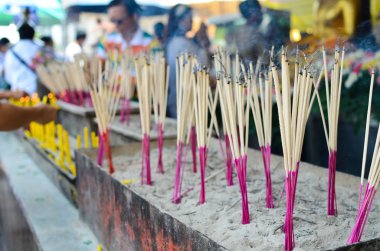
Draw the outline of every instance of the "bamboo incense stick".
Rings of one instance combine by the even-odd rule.
[[[114,119],[119,102],[121,93],[118,89],[119,89],[119,85],[117,76],[118,74],[118,69],[117,65],[112,69],[107,67],[103,72],[102,67],[98,67],[98,72],[93,72],[93,74],[98,74],[98,76],[91,78],[99,81],[91,83],[90,93],[92,101],[94,105],[96,116],[98,122],[100,142],[98,154],[98,163],[101,167],[105,150],[107,151],[109,168],[109,172],[112,174],[114,170],[110,145],[109,134],[109,125]]]
[[[378,130],[370,167],[370,170],[363,199],[359,201],[358,213],[356,219],[353,229],[352,229],[347,241],[347,244],[352,244],[360,241],[373,203],[374,197],[375,197],[380,180],[380,124],[378,124]],[[372,98],[372,92],[374,76],[374,72],[372,70],[371,78],[370,95],[368,105],[368,109],[369,113],[367,113],[366,129],[365,142],[363,154],[363,161],[367,153],[368,139],[367,128],[369,128],[370,120],[370,109]],[[360,191],[359,197],[361,197],[363,182],[361,178]]]
[[[231,65],[230,61],[230,57],[228,56],[226,51],[219,48],[214,58],[215,68],[217,72],[217,86],[216,90],[220,101],[222,98],[222,94],[220,88],[222,84],[224,76],[231,76],[230,65]],[[221,152],[225,154],[226,172],[225,177],[226,175],[227,186],[233,186],[233,159],[229,137],[226,127],[229,120],[229,118],[222,116],[223,133],[225,142],[225,150]],[[223,109],[222,105],[220,109]],[[224,149],[221,147],[222,151]]]
[[[176,72],[176,83],[177,105],[177,156],[175,177],[174,184],[173,203],[181,203],[181,187],[183,175],[183,169],[182,165],[184,145],[188,141],[189,137],[188,137],[194,113],[194,106],[192,105],[193,97],[193,88],[191,84],[193,80],[194,76],[192,73],[194,67],[197,63],[195,58],[191,55],[186,53],[181,55],[177,57]]]
[[[252,105],[251,107],[252,111],[260,148],[262,155],[266,180],[266,208],[274,208],[271,179],[270,165],[271,153],[271,132],[272,124],[271,125],[272,118],[272,77],[271,73],[265,76],[265,80],[264,81],[262,74],[259,78],[259,92],[257,89],[257,84],[256,82],[257,76],[253,75],[253,66],[251,62],[250,67],[250,71],[253,76],[249,77],[252,92],[249,97]]]
[[[122,58],[121,63],[121,78],[122,86],[123,88],[121,90],[123,94],[122,95],[121,101],[120,122],[122,123],[126,122],[128,126],[130,121],[131,107],[131,99],[132,99],[135,92],[136,86],[133,82],[132,70],[132,64],[135,65],[131,61],[130,57],[128,57],[124,55]]]
[[[137,88],[139,100],[140,113],[141,125],[143,135],[142,150],[142,159],[141,182],[143,184],[152,185],[151,177],[150,158],[150,141],[151,121],[152,99],[153,66],[146,57],[144,57],[140,57],[135,60],[135,65],[137,84]]]
[[[59,95],[65,90],[61,87],[63,86],[58,85],[49,71],[43,64],[37,66],[36,71],[39,78],[46,88],[50,89],[49,90],[57,95]]]
[[[370,89],[369,94],[368,105],[366,121],[365,136],[364,147],[363,151],[362,164],[361,173],[360,186],[358,203],[358,207],[360,207],[361,203],[362,194],[364,177],[366,162],[368,143],[369,131],[371,112],[371,104],[373,91],[374,79],[374,72],[372,69],[371,76]]]
[[[285,231],[285,250],[293,250],[294,245],[293,213],[298,173],[306,124],[308,117],[308,111],[311,104],[311,93],[313,80],[311,74],[306,67],[300,67],[301,72],[295,72],[296,78],[293,95],[293,100],[291,99],[289,62],[286,54],[283,48],[281,59],[281,82],[282,90],[280,87],[280,81],[276,67],[272,62],[272,71],[276,94],[277,105],[280,124],[281,141],[283,150],[285,174],[286,196],[286,212],[284,229]]]
[[[328,189],[327,212],[328,216],[337,216],[336,198],[335,185],[336,167],[337,145],[340,100],[342,81],[342,75],[344,56],[344,48],[340,52],[338,48],[335,51],[333,68],[331,72],[331,79],[330,83],[327,75],[327,59],[324,47],[322,50],[325,76],[326,94],[328,117],[327,115],[328,120],[326,124],[325,118],[320,100],[318,95],[318,101],[327,142],[327,146],[329,150],[328,171]]]
[[[240,72],[240,69],[235,69],[235,81],[233,84],[230,76],[224,75],[222,79],[222,85],[218,86],[220,93],[220,101],[222,113],[226,123],[226,130],[231,144],[231,148],[239,183],[242,200],[242,224],[248,224],[250,221],[248,203],[248,199],[246,179],[247,158],[248,136],[248,132],[249,122],[248,118],[249,110],[249,99],[246,100],[246,92],[250,93],[250,87],[247,88],[247,84],[241,84],[237,72]],[[240,67],[240,61],[237,55],[235,63]]]
[[[193,88],[194,98],[193,105],[194,103],[195,124],[196,128],[197,142],[199,153],[200,164],[201,182],[201,190],[200,194],[199,203],[202,204],[206,202],[205,189],[205,182],[206,164],[209,144],[212,132],[212,129],[215,124],[214,122],[215,114],[215,109],[218,96],[216,94],[214,101],[211,96],[211,91],[209,83],[209,75],[205,69],[198,69],[195,73],[195,77],[192,82]],[[208,114],[209,110],[212,114],[210,125],[208,120],[209,118]]]
[[[165,58],[163,53],[158,53],[153,60],[153,75],[154,81],[152,93],[153,99],[153,107],[156,126],[156,130],[158,135],[158,151],[159,153],[157,167],[157,171],[160,173],[164,173],[164,169],[163,165],[162,156],[164,140],[164,134],[166,114],[167,103],[168,91],[169,71],[169,67],[166,63]]]

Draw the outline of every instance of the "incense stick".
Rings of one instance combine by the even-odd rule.
[[[209,75],[205,69],[198,69],[195,73],[195,77],[192,82],[194,97],[194,108],[196,133],[197,137],[197,142],[199,153],[200,166],[201,180],[201,189],[200,194],[199,203],[202,204],[206,202],[205,190],[205,180],[206,164],[209,144],[212,132],[212,128],[214,127],[215,109],[218,96],[215,94],[215,100],[212,100],[210,87],[209,82]],[[209,119],[208,114],[209,110],[212,114],[210,125],[208,119]]]
[[[142,159],[141,182],[143,184],[152,185],[151,177],[150,158],[150,139],[151,121],[152,99],[152,88],[153,76],[152,71],[153,65],[144,57],[140,57],[135,60],[135,64],[137,84],[137,88],[139,100],[140,114],[142,132],[143,136],[142,149]]]
[[[356,219],[353,229],[352,229],[347,241],[347,244],[352,244],[360,241],[373,203],[374,197],[375,197],[380,180],[380,123],[378,126],[378,130],[370,167],[370,170],[363,199],[359,201],[358,213]],[[367,115],[366,128],[365,143],[363,153],[363,162],[365,167],[365,157],[367,153],[368,142],[368,138],[367,129],[369,130],[370,118],[370,109],[372,98],[372,92],[374,76],[374,72],[372,70],[371,78],[370,95],[368,105],[368,111]],[[361,180],[359,197],[361,197],[362,189],[363,181],[362,183],[363,177]]]
[[[102,71],[102,67],[98,67],[98,73],[93,72],[93,74],[98,74],[98,76],[92,78],[98,80],[98,82],[92,82],[90,88],[90,93],[92,101],[94,105],[97,121],[98,121],[100,146],[99,145],[98,158],[98,163],[101,167],[105,150],[107,152],[109,164],[109,172],[112,174],[114,171],[111,152],[109,136],[109,126],[111,122],[114,118],[117,110],[120,98],[120,92],[118,91],[119,85],[117,76],[118,72],[117,64],[113,69],[106,67],[104,71]]]
[[[169,71],[169,67],[166,63],[165,58],[163,53],[157,53],[152,60],[153,68],[153,79],[154,81],[152,93],[153,101],[153,107],[156,129],[158,136],[158,155],[157,171],[160,173],[164,173],[164,169],[163,165],[162,156],[164,140],[164,134],[166,114],[167,104],[168,91]]]
[[[328,216],[337,216],[335,184],[336,168],[337,144],[340,101],[342,81],[342,75],[344,56],[344,47],[341,53],[338,48],[335,51],[333,68],[331,72],[331,80],[329,84],[328,76],[325,75],[326,95],[328,116],[327,127],[326,126],[325,116],[324,116],[322,107],[318,94],[318,101],[323,124],[324,132],[325,133],[327,146],[329,150],[328,171],[328,189],[327,212]],[[326,53],[323,47],[322,51],[323,55],[324,71],[327,75],[327,64]]]
[[[231,65],[230,61],[230,57],[228,56],[226,51],[219,48],[214,58],[215,68],[217,72],[216,80],[217,82],[217,87],[216,91],[220,101],[222,98],[220,88],[222,82],[222,77],[231,75],[230,66]],[[225,173],[227,184],[227,186],[233,186],[233,159],[229,137],[226,127],[229,120],[229,118],[222,116],[223,134],[225,142],[225,149],[223,152],[223,148],[221,145],[222,154],[225,154],[225,158],[226,168]],[[220,109],[223,109],[222,105]]]
[[[286,196],[286,213],[284,229],[285,231],[285,250],[292,250],[294,246],[293,213],[296,189],[298,173],[306,124],[308,116],[308,111],[311,104],[312,76],[304,66],[301,72],[295,72],[295,78],[296,78],[293,95],[293,103],[291,97],[289,63],[285,51],[282,49],[281,64],[281,79],[282,89],[280,89],[280,82],[276,66],[272,62],[272,71],[275,87],[278,112],[280,124],[281,141],[283,150],[285,174]]]
[[[121,78],[122,86],[123,88],[121,90],[123,94],[122,96],[121,103],[120,118],[120,122],[122,123],[126,122],[127,126],[128,125],[130,121],[131,107],[131,99],[132,99],[135,92],[136,86],[133,82],[132,79],[133,79],[132,74],[132,63],[130,58],[124,55],[122,58],[121,63]]]
[[[43,84],[51,91],[64,101],[77,105],[86,106],[86,100],[89,101],[89,89],[88,84],[92,81],[84,76],[88,75],[87,70],[86,64],[88,64],[88,60],[86,56],[82,55],[77,55],[73,63],[66,62],[62,63],[58,62],[50,62],[47,66],[41,65],[37,65],[36,71]]]
[[[365,169],[367,153],[368,143],[369,131],[371,112],[371,104],[373,91],[374,79],[374,72],[372,69],[370,87],[367,114],[366,120],[365,137],[363,153],[362,162],[361,174],[360,185],[359,196],[358,203],[358,207],[360,207],[361,203],[363,185]]]
[[[248,224],[250,221],[249,215],[248,200],[246,179],[247,157],[248,139],[249,115],[249,100],[244,99],[248,88],[248,93],[250,93],[250,86],[246,84],[240,84],[239,78],[239,74],[236,73],[241,71],[237,68],[235,71],[235,81],[233,84],[230,76],[224,75],[222,79],[222,84],[218,86],[220,93],[220,101],[222,113],[226,123],[226,130],[231,144],[231,148],[239,183],[242,200],[242,224]],[[239,68],[240,68],[240,59],[236,53],[235,61]]]
[[[262,155],[266,180],[266,208],[274,208],[271,179],[270,165],[271,155],[271,133],[272,123],[271,125],[272,117],[272,76],[270,72],[266,77],[265,75],[265,81],[262,75],[260,75],[259,80],[259,92],[257,89],[257,84],[256,82],[257,76],[254,75],[252,62],[250,65],[250,71],[253,76],[250,77],[250,83],[252,92],[249,98],[252,105],[251,107],[252,111],[260,148]]]
[[[177,156],[175,176],[174,184],[173,203],[181,203],[181,187],[183,175],[182,164],[183,152],[184,144],[188,141],[189,137],[188,137],[194,113],[194,106],[192,105],[193,99],[193,89],[191,84],[193,80],[194,76],[192,73],[192,71],[197,63],[195,58],[188,54],[182,54],[177,58],[176,71],[176,78],[177,110]]]

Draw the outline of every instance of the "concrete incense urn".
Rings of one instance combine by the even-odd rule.
[[[212,140],[209,148],[206,171],[206,203],[199,205],[200,187],[200,172],[193,173],[191,151],[187,149],[184,163],[184,170],[181,190],[182,198],[179,204],[172,203],[176,154],[176,142],[167,140],[163,152],[164,174],[155,172],[158,153],[156,143],[152,141],[150,153],[153,185],[141,185],[141,143],[133,143],[112,149],[115,171],[111,176],[108,172],[107,160],[103,163],[104,167],[98,167],[96,160],[96,150],[81,150],[76,152],[78,203],[81,216],[106,248],[113,251],[124,250],[284,250],[284,235],[283,228],[285,213],[285,199],[282,195],[284,180],[283,160],[281,157],[272,155],[271,169],[275,209],[266,208],[265,176],[261,153],[254,150],[248,150],[247,186],[250,216],[250,224],[241,225],[241,201],[237,177],[234,171],[234,186],[227,186],[225,175],[225,163],[216,140]],[[338,217],[327,217],[326,208],[327,170],[302,162],[299,172],[294,214],[295,250],[380,250],[380,203],[374,204],[360,243],[347,247],[346,241],[354,224],[357,212],[359,178],[338,172],[336,182]],[[375,201],[379,202],[379,193]]]

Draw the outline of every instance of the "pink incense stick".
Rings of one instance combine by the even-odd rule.
[[[205,194],[205,173],[207,157],[207,147],[200,147],[199,150],[200,165],[201,177],[201,187],[199,203],[203,205],[206,201]]]
[[[335,216],[337,215],[336,202],[335,181],[336,171],[336,156],[337,152],[333,150],[331,150],[329,154],[328,171],[328,200],[327,204],[328,216]]]
[[[197,140],[196,130],[195,126],[193,126],[191,127],[190,136],[190,142],[192,154],[193,164],[193,172],[196,173],[197,171],[197,162],[196,158]]]
[[[131,109],[130,106],[130,99],[126,98],[122,98],[124,99],[121,99],[120,119],[121,124],[122,123],[126,122],[127,126],[129,124],[130,118]]]
[[[157,168],[157,172],[162,173],[164,173],[163,162],[162,156],[163,154],[164,135],[163,125],[164,124],[160,123],[156,125],[156,129],[158,136],[158,159]]]
[[[355,224],[347,241],[347,244],[352,244],[360,241],[361,239],[362,234],[367,221],[369,213],[371,209],[376,192],[376,190],[373,186],[369,188],[367,186],[365,194],[363,198],[363,200],[359,209]]]
[[[104,142],[103,135],[99,133],[98,132],[99,137],[99,141],[98,156],[97,161],[98,165],[102,166],[103,162],[104,154]]]
[[[85,98],[87,101],[89,107],[92,108],[93,106],[93,105],[90,93],[89,92],[85,92]]]
[[[246,175],[247,159],[247,155],[242,156],[242,157],[235,159],[235,164],[236,172],[238,177],[240,190],[242,199],[242,224],[249,224],[250,222],[249,210],[248,203],[247,187],[246,182]]]
[[[84,96],[84,95],[83,91],[77,91],[77,95],[79,98],[79,104],[80,106],[84,106],[85,105]]]
[[[292,203],[292,207],[294,207],[296,191],[297,186],[298,176],[300,164],[300,162],[297,162],[296,165],[296,170],[294,171],[292,171],[292,176],[293,174],[292,178],[293,184]]]
[[[71,102],[70,98],[69,93],[68,91],[65,91],[61,93],[60,97],[64,102],[71,103]]]
[[[227,186],[232,186],[233,184],[233,167],[232,154],[230,142],[229,137],[227,134],[225,137],[226,155],[226,174]]]
[[[177,204],[181,202],[181,191],[182,171],[182,159],[184,143],[179,141],[177,145],[177,158],[175,174],[174,188],[173,199],[172,198],[173,203]]]
[[[293,171],[289,171],[286,176],[286,212],[284,229],[285,233],[285,251],[292,251],[295,245],[294,239],[293,218],[293,210],[294,206],[292,198],[294,197],[295,190],[294,185],[295,184],[294,179],[293,181],[295,175]]]
[[[75,93],[76,92],[72,91],[67,92],[69,93],[70,100],[72,104],[78,105],[78,101],[75,95]]]
[[[300,162],[297,162],[295,171],[288,171],[286,175],[285,181],[286,193],[286,212],[284,228],[285,234],[285,249],[286,251],[290,251],[294,249],[295,243],[294,233],[293,220],[293,210],[294,208],[296,191],[298,175],[299,170]]]
[[[111,148],[110,146],[109,133],[110,133],[109,130],[107,132],[103,134],[104,142],[104,146],[107,152],[108,161],[109,167],[109,173],[112,174],[114,173],[114,168],[113,164]]]
[[[193,172],[196,173],[197,171],[197,167],[196,152],[197,146],[196,137],[196,130],[195,126],[192,126],[191,128],[190,137],[190,141],[192,154],[193,162]]]
[[[142,148],[142,164],[141,179],[141,183],[143,184],[152,185],[151,177],[150,162],[150,137],[149,135],[145,133],[143,137]]]
[[[273,194],[272,191],[271,174],[270,167],[271,153],[271,149],[270,145],[265,146],[267,147],[261,147],[261,151],[264,165],[265,176],[266,178],[266,207],[269,208],[274,208]]]

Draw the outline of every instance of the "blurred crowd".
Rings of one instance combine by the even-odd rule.
[[[110,53],[116,50],[123,52],[127,50],[137,54],[143,51],[163,51],[170,68],[168,104],[168,116],[176,118],[176,96],[175,74],[176,57],[183,52],[188,52],[197,56],[200,63],[207,67],[212,67],[212,53],[211,42],[208,36],[208,26],[203,22],[193,36],[188,35],[193,28],[193,10],[189,5],[177,4],[170,9],[168,15],[168,21],[166,25],[160,22],[154,25],[154,34],[147,33],[139,25],[139,20],[141,8],[135,0],[111,0],[107,7],[108,18],[115,28],[113,33],[106,34],[101,25],[101,19],[97,21],[99,25],[94,33],[98,34],[98,40],[93,44],[94,53],[97,57],[105,59]],[[35,36],[35,30],[26,9],[24,21],[18,27],[20,40],[12,46],[7,38],[0,39],[0,88],[24,93],[26,95],[31,95],[36,92],[42,92],[35,69],[38,64],[45,64],[52,60],[58,60],[54,48],[54,42],[51,37],[45,36],[36,41]],[[264,11],[258,0],[247,0],[240,3],[239,8],[242,16],[245,20],[245,24],[228,32],[225,38],[227,46],[239,52],[244,60],[254,60],[261,56],[273,46],[277,47],[288,43],[289,31],[284,31],[272,21],[264,21]],[[83,53],[83,46],[86,40],[86,33],[78,32],[75,40],[66,46],[64,60],[73,61],[76,54]],[[374,37],[378,39],[380,32],[380,26],[373,30]]]

